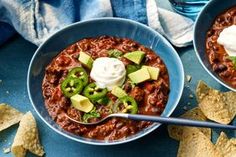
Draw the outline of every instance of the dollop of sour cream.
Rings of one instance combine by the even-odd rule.
[[[227,52],[229,56],[236,56],[236,42],[235,44],[236,38],[236,25],[231,25],[233,26],[230,26],[224,29],[220,34],[218,39],[217,40],[218,43],[224,46],[225,51]]]
[[[100,87],[101,88],[106,88],[111,91],[114,86],[120,86],[124,83],[126,74],[126,71],[125,66],[122,61],[118,60],[120,59],[105,57],[102,57],[98,58],[94,61],[92,69],[90,75],[93,80],[95,80],[96,85]]]

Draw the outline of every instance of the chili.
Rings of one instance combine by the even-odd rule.
[[[56,123],[63,129],[76,135],[92,139],[112,141],[113,140],[123,139],[138,132],[152,124],[151,122],[126,120],[119,118],[111,118],[98,125],[90,126],[82,125],[75,123],[64,116],[65,113],[74,119],[83,121],[83,120],[91,122],[104,117],[114,112],[113,109],[115,103],[118,102],[118,98],[109,91],[106,92],[105,96],[96,100],[90,100],[96,108],[96,114],[93,112],[87,114],[78,110],[71,105],[71,102],[63,92],[61,86],[65,79],[70,78],[77,79],[82,81],[82,91],[79,93],[84,96],[83,93],[86,87],[94,81],[90,78],[88,69],[85,70],[88,77],[88,83],[84,86],[82,79],[80,79],[80,73],[76,73],[76,77],[67,77],[75,67],[81,67],[81,62],[77,59],[81,51],[85,52],[95,60],[100,57],[114,57],[109,54],[109,50],[119,50],[123,54],[117,58],[123,62],[127,69],[128,65],[133,65],[132,62],[122,56],[128,52],[135,51],[141,51],[145,52],[145,60],[141,63],[144,65],[161,67],[159,78],[158,80],[148,81],[134,86],[130,80],[126,79],[122,87],[126,91],[127,95],[133,97],[137,103],[138,107],[137,114],[154,115],[160,115],[163,111],[168,99],[169,91],[169,78],[167,69],[164,63],[158,55],[152,50],[128,38],[121,38],[109,36],[101,36],[93,38],[85,38],[69,46],[60,52],[49,64],[46,68],[44,79],[42,85],[42,89],[46,108],[49,114]],[[121,112],[124,105],[120,101],[119,112]],[[68,64],[59,64],[58,59],[66,63],[68,59]],[[128,107],[127,113],[132,112]],[[109,100],[107,104],[106,96]]]

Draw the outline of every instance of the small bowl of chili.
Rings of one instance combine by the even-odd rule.
[[[197,19],[195,24],[194,35],[194,47],[199,61],[206,71],[217,81],[224,86],[231,90],[236,91],[236,68],[235,70],[236,64],[236,55],[232,51],[236,52],[234,46],[233,48],[231,43],[236,41],[236,34],[235,30],[236,20],[236,1],[228,0],[223,1],[217,0],[212,0],[206,5],[199,15]]]
[[[34,108],[42,120],[51,128],[58,133],[73,140],[87,144],[100,145],[109,145],[120,144],[135,140],[151,132],[160,126],[160,124],[148,122],[140,122],[117,118],[112,118],[101,124],[93,126],[88,126],[77,124],[66,117],[66,115],[83,122],[94,121],[107,115],[114,112],[122,112],[134,114],[143,114],[168,117],[175,109],[181,97],[184,85],[184,73],[181,61],[177,53],[167,40],[158,33],[150,28],[144,25],[131,20],[116,18],[100,18],[76,23],[71,25],[56,33],[44,42],[36,51],[32,59],[28,70],[27,85],[29,97]]]

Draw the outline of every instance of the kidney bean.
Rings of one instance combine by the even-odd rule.
[[[147,62],[145,63],[153,61],[157,59],[157,56],[155,54],[151,53],[149,54],[147,54],[145,58],[145,62]]]
[[[227,70],[227,66],[223,64],[214,64],[213,67],[213,71],[218,72],[222,72],[226,70]]]
[[[126,83],[125,81],[124,88],[125,92],[126,90],[126,93],[129,93],[131,91],[132,87],[131,83],[127,81]]]
[[[215,41],[219,38],[218,37],[217,35],[213,35],[211,39],[214,41]]]
[[[212,50],[209,54],[209,58],[210,64],[217,63],[219,62],[219,57],[218,59],[219,55],[213,51]]]
[[[224,71],[219,74],[219,75],[226,78],[231,77],[229,76],[233,73],[231,71],[227,70]]]
[[[213,30],[209,30],[207,33],[208,38],[209,37],[213,35],[214,35],[215,31],[216,30],[211,29]]]
[[[215,45],[211,48],[215,51],[218,51],[219,49],[219,47]]]
[[[223,16],[221,16],[219,17],[215,20],[219,23],[223,22],[225,19],[225,17]]]
[[[213,42],[212,41],[208,41],[207,46],[207,48],[209,48],[213,47]]]

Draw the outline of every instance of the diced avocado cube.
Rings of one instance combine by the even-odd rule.
[[[124,57],[133,62],[137,64],[140,64],[145,55],[146,54],[142,51],[135,51],[127,53],[124,55]]]
[[[136,84],[149,80],[151,77],[147,69],[148,68],[141,68],[141,69],[129,74],[128,76],[132,82],[136,83]]]
[[[92,104],[88,98],[78,94],[75,95],[70,98],[70,99],[72,103],[72,106],[77,109],[84,112],[88,113],[89,112],[93,109],[94,105]]]
[[[123,89],[117,86],[113,87],[113,88],[111,92],[113,95],[119,98],[126,96],[127,94]]]
[[[93,61],[92,57],[87,54],[86,53],[81,51],[79,57],[79,59],[78,60],[85,66],[90,69],[92,68]]]
[[[158,67],[146,66],[142,66],[142,68],[147,68],[148,71],[152,80],[157,80],[159,76],[160,70]]]

